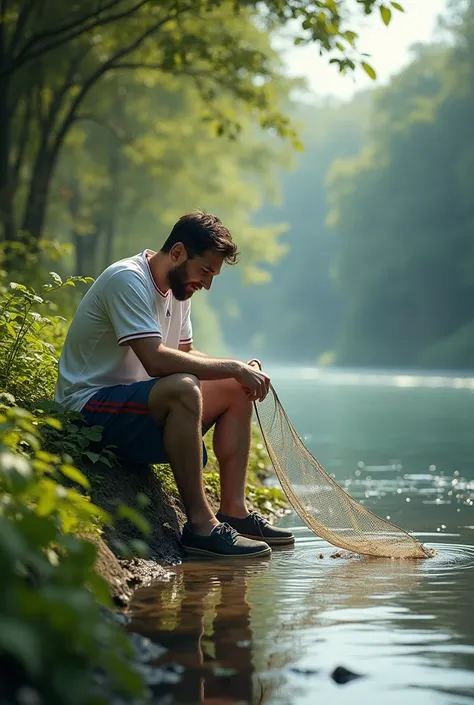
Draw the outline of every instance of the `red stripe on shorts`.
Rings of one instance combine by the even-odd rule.
[[[120,407],[118,408],[106,406],[91,406],[86,403],[85,409],[89,411],[95,412],[117,414],[121,413],[125,413],[139,415],[149,415],[149,411],[140,409],[130,408],[126,408]]]
[[[105,400],[101,401],[101,400],[90,399],[87,403],[91,405],[102,406],[109,406],[118,408],[127,407],[141,409],[148,409],[148,405],[145,403],[139,403],[130,401],[120,402],[111,401]]]

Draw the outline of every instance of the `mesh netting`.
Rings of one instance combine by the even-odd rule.
[[[433,553],[405,531],[390,522],[382,519],[361,505],[336,483],[307,449],[295,431],[272,387],[265,401],[255,405],[257,417],[267,450],[283,490],[294,510],[309,529],[335,546],[361,554],[383,557],[410,558],[429,558]]]

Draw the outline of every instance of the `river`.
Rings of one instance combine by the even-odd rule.
[[[474,379],[466,378],[288,369],[272,370],[272,381],[298,433],[323,466],[365,506],[414,533],[422,541],[437,550],[436,558],[421,561],[356,558],[332,559],[333,547],[316,537],[292,513],[281,522],[293,528],[297,538],[295,548],[274,551],[270,559],[250,562],[187,562],[173,569],[173,580],[138,591],[132,605],[132,627],[167,649],[156,663],[167,665],[167,682],[155,687],[171,703],[309,705],[318,702],[350,705],[383,701],[383,705],[443,705],[474,702],[474,611],[472,606],[474,579]],[[340,667],[360,676],[341,684]]]

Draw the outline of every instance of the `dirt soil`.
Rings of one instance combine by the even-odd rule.
[[[108,468],[91,463],[81,465],[81,469],[90,481],[91,487],[90,495],[93,502],[114,516],[118,502],[136,509],[148,520],[152,531],[150,537],[145,537],[136,526],[128,520],[122,519],[115,522],[113,530],[105,527],[102,539],[94,539],[98,546],[97,571],[111,585],[116,604],[122,607],[127,605],[135,588],[148,584],[156,580],[167,579],[168,573],[164,566],[181,563],[183,556],[180,540],[181,529],[186,519],[181,503],[176,497],[167,495],[163,489],[159,478],[151,467],[141,465],[135,466],[130,464]],[[149,559],[122,560],[114,544],[116,540],[126,543],[133,539],[146,541],[149,551]],[[140,492],[150,500],[145,508],[137,508],[137,496]]]

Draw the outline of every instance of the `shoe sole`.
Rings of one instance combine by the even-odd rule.
[[[271,538],[245,534],[240,534],[244,537],[252,540],[263,541],[270,546],[276,546],[293,545],[295,542],[295,537],[285,537]]]
[[[216,558],[241,558],[239,559],[247,558],[260,557],[271,554],[271,548],[265,548],[257,552],[248,553],[228,554],[223,554],[210,551],[209,550],[190,547],[183,545],[185,552],[191,555],[206,556]]]

